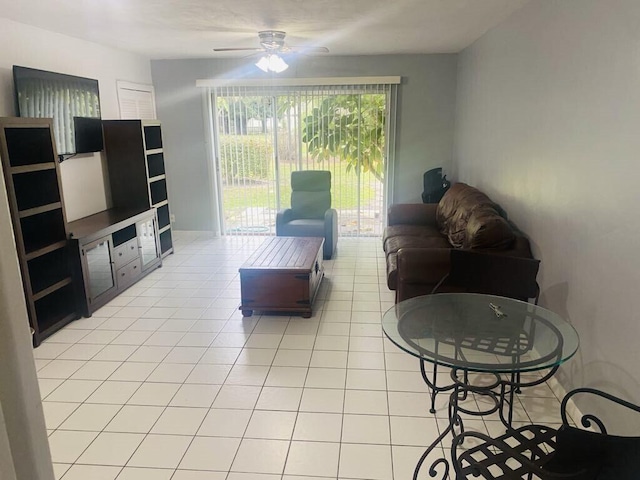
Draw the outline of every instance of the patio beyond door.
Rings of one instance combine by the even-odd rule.
[[[224,87],[214,89],[211,103],[215,144],[216,176],[222,233],[229,234],[275,235],[275,216],[279,209],[289,207],[291,191],[290,180],[292,170],[330,170],[332,175],[332,206],[338,210],[340,236],[365,236],[382,235],[385,206],[385,180],[388,176],[388,132],[390,105],[390,85],[366,85],[343,87],[288,87],[284,88]]]

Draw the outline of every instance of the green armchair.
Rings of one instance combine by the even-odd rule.
[[[291,208],[278,211],[276,219],[276,236],[306,237],[319,237],[324,239],[323,255],[324,259],[331,259],[336,248],[338,236],[337,211],[331,207],[331,171],[315,171],[292,171],[291,178],[292,193],[291,198]]]

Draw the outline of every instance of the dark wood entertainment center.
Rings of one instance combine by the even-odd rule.
[[[82,284],[80,313],[87,317],[102,306],[156,268],[161,267],[161,255],[155,208],[143,211],[133,210],[123,210],[113,208],[69,223],[68,227],[71,238],[72,251],[77,252],[79,260],[76,264]]]
[[[160,122],[152,120],[104,120],[103,124],[104,144],[107,162],[113,207],[120,209],[157,209],[159,237],[162,255],[165,256],[173,251],[170,216],[161,127]]]
[[[30,324],[32,329],[34,346],[76,318],[87,316],[162,264],[162,257],[173,252],[173,246],[160,123],[156,121],[130,120],[112,120],[103,122],[105,157],[108,169],[113,208],[67,223],[52,123],[52,119],[18,118],[0,118],[0,151]]]

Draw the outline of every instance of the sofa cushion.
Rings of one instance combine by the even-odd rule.
[[[441,200],[436,211],[436,220],[442,234],[446,236],[453,247],[458,248],[507,248],[514,241],[514,234],[508,223],[501,215],[502,210],[498,205],[491,201],[487,195],[473,187],[462,183],[456,183],[447,192]]]
[[[331,206],[331,172],[327,171],[306,170],[302,171],[295,171],[291,173],[291,206],[294,218],[309,219],[319,219],[323,218],[325,213]]]
[[[397,253],[386,254],[387,285],[390,290],[397,290]]]
[[[422,237],[414,236],[397,236],[389,238],[386,240],[384,247],[386,254],[395,253],[401,248],[450,248],[450,244],[445,237],[439,235],[438,237],[432,236],[426,236]]]
[[[325,223],[324,219],[320,220],[314,219],[296,219],[282,225],[279,235],[281,236],[304,237],[325,237]]]
[[[515,239],[515,234],[509,223],[492,208],[484,206],[479,208],[474,209],[467,221],[462,247],[466,249],[505,249],[510,247],[513,243]]]
[[[330,191],[293,191],[291,195],[291,203],[294,217],[302,219],[324,219],[324,214],[331,206],[331,195]]]
[[[479,205],[493,204],[486,194],[473,187],[459,181],[453,185],[445,194],[438,204],[436,211],[436,222],[441,231],[445,230],[449,230],[449,224],[459,210],[468,211]]]
[[[416,225],[393,225],[385,228],[383,235],[383,246],[388,238],[399,236],[433,237],[443,237],[438,228],[434,226]]]
[[[331,188],[331,172],[324,170],[305,170],[301,171],[296,171],[291,173],[291,187],[293,191],[313,191],[317,192],[322,191],[329,191]]]

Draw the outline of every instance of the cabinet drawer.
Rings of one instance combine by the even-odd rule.
[[[137,240],[135,238],[119,246],[114,249],[114,256],[115,268],[119,269],[126,265],[134,259],[139,256]]]
[[[117,283],[118,289],[126,288],[128,286],[134,283],[140,276],[142,272],[141,264],[139,258],[138,258],[121,268],[117,270],[116,277],[117,275]]]

